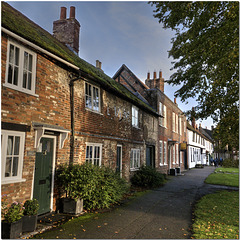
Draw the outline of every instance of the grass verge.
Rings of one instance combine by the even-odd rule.
[[[196,204],[194,213],[193,236],[192,238],[197,239],[238,239],[239,235],[239,193],[234,191],[231,192],[227,191],[222,191],[217,193],[211,194],[205,196]]]
[[[239,187],[239,174],[235,174],[240,171],[236,168],[217,168],[214,173],[211,174],[206,178],[205,183],[210,184],[222,185],[235,187]]]
[[[239,173],[239,168],[232,168],[218,167],[220,168],[216,168],[215,172],[218,173]]]

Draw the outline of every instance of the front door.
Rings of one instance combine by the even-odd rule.
[[[154,154],[154,146],[147,146],[146,149],[146,165],[149,166],[153,167],[153,168],[155,167]]]
[[[53,153],[53,147],[54,139],[50,138],[42,138],[37,152],[36,153],[35,168],[34,183],[34,187],[33,198],[37,199],[39,202],[40,207],[38,213],[39,214],[41,214],[46,213],[50,211],[51,198],[52,180],[52,175]]]

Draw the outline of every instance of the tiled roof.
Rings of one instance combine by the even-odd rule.
[[[81,71],[94,78],[94,80],[98,83],[104,88],[118,95],[118,96],[127,100],[141,108],[153,114],[157,114],[155,110],[142,101],[124,87],[105,74],[94,66],[79,57],[75,54],[67,47],[51,35],[50,33],[43,29],[18,11],[5,2],[1,2],[2,10],[2,26],[8,30],[29,41],[66,61],[78,67]]]

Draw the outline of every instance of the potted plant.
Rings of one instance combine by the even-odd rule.
[[[37,217],[39,206],[38,200],[34,199],[30,200],[25,201],[24,206],[23,216],[22,229],[23,232],[31,232],[35,230],[37,226]]]
[[[70,165],[71,166],[63,165],[58,168],[56,176],[57,179],[58,189],[62,195],[64,193],[67,195],[61,199],[62,201],[62,209],[63,213],[75,214],[76,215],[80,214],[83,210],[83,199],[81,199],[81,191],[77,182],[78,174],[79,172],[76,166]]]
[[[13,202],[10,207],[6,207],[6,204],[3,208],[2,206],[2,218],[3,216],[2,225],[2,238],[5,239],[14,239],[19,238],[22,232],[22,224],[23,208],[22,204],[17,202]]]

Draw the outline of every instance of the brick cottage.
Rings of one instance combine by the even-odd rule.
[[[157,162],[158,155],[159,121],[161,114],[145,101],[139,98],[125,87],[108,76],[101,70],[101,62],[97,61],[96,67],[78,57],[80,24],[75,18],[75,8],[71,6],[69,19],[67,16],[67,8],[61,8],[60,19],[53,23],[53,36],[6,3],[2,1],[2,37],[1,41],[2,67],[2,103],[1,107],[2,113],[2,183],[2,194],[6,194],[9,202],[16,200],[22,202],[28,199],[37,198],[40,203],[39,214],[56,210],[56,201],[58,197],[55,190],[54,173],[58,165],[66,163],[81,164],[87,162],[107,166],[117,171],[128,180],[133,173],[143,164]]]

